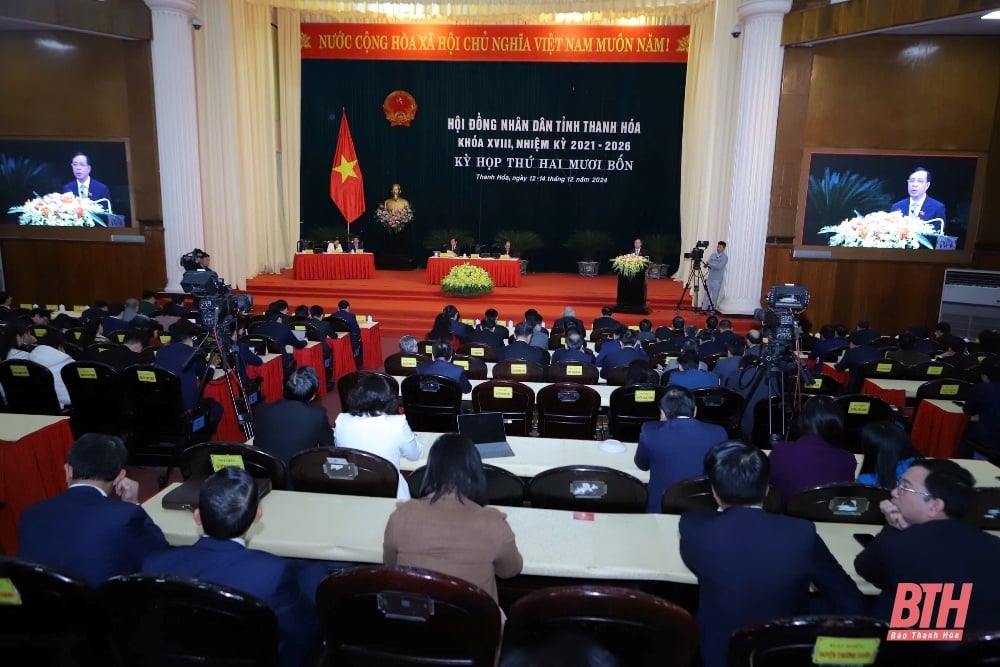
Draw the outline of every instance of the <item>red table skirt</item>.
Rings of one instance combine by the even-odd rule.
[[[283,397],[283,384],[284,380],[283,376],[282,359],[280,355],[276,355],[260,366],[247,366],[247,376],[252,379],[259,377],[263,378],[261,389],[264,395],[265,402],[271,402],[279,400]]]
[[[309,365],[314,368],[320,381],[317,397],[323,397],[326,393],[326,387],[323,354],[321,345],[318,342],[307,347],[299,349],[294,349],[294,358],[298,367]],[[335,356],[337,352],[336,345],[333,347]]]
[[[223,410],[222,417],[211,440],[221,441],[243,442],[248,439],[239,426],[232,401],[224,375],[210,380],[205,389],[203,396],[212,399],[220,404]],[[234,370],[229,371],[233,384],[234,392],[239,392],[238,385],[239,381]]]
[[[293,276],[295,280],[367,279],[375,278],[374,254],[370,253],[352,253],[310,254],[298,253],[294,256],[293,265]]]
[[[361,339],[363,347],[363,368],[371,370],[382,370],[383,360],[382,343],[379,323],[375,323],[370,327],[361,327]]]
[[[957,449],[970,418],[967,414],[946,411],[926,400],[921,402],[916,413],[911,434],[911,439],[915,447],[923,454],[928,457],[941,458],[955,458],[957,454]]]
[[[6,505],[0,512],[0,544],[7,555],[15,555],[17,551],[17,528],[20,515],[25,508],[34,503],[59,494],[66,489],[65,463],[67,454],[74,440],[68,417],[37,430],[15,442],[0,440],[0,500]]]
[[[341,377],[357,370],[349,335],[344,335],[332,341],[331,347],[333,354],[333,377],[335,381],[339,381]]]
[[[477,259],[471,259],[440,257],[429,257],[425,274],[425,283],[430,284],[439,284],[442,280],[454,266],[467,263],[485,269],[492,279],[496,287],[520,287],[521,282],[520,265],[519,260]]]
[[[877,386],[868,379],[865,379],[860,393],[878,398],[893,406],[900,408],[904,408],[906,404],[906,392],[901,389],[884,389]]]
[[[817,366],[820,370],[821,374],[826,375],[833,378],[843,386],[846,387],[849,381],[850,374],[849,371],[837,371],[834,367],[832,363],[821,363]]]

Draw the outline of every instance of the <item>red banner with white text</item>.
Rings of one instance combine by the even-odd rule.
[[[424,60],[433,61],[494,61],[607,63],[616,62],[683,63],[687,61],[690,26],[621,27],[615,26],[561,26],[361,24],[307,23],[301,25],[301,58],[306,59]]]

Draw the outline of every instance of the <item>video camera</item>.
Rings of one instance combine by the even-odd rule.
[[[684,258],[699,261],[703,259],[705,250],[703,250],[709,246],[709,241],[703,241],[699,240],[695,245],[690,252],[684,252]]]
[[[237,315],[249,312],[253,306],[253,297],[249,294],[234,294],[230,292],[214,296],[204,296],[200,298],[198,306],[201,313],[202,324],[207,328],[227,329],[230,325],[235,323]]]
[[[181,287],[184,292],[196,296],[203,325],[210,329],[226,329],[235,324],[237,314],[249,312],[253,306],[253,296],[248,294],[233,294],[231,286],[227,285],[214,271],[202,268],[199,260],[206,254],[201,249],[196,248],[180,258],[180,265],[186,269],[181,280]]]

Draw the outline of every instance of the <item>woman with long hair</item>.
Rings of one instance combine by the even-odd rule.
[[[913,446],[909,436],[900,428],[886,421],[870,423],[863,427],[859,435],[862,452],[864,457],[857,480],[859,483],[875,485],[888,489],[895,488],[897,481],[910,466],[913,461],[921,456]]]
[[[417,498],[397,505],[386,526],[383,547],[383,562],[387,565],[399,565],[425,568],[463,579],[485,590],[496,600],[498,596],[495,577],[509,578],[520,573],[523,563],[514,535],[503,513],[492,507],[486,507],[487,497],[485,476],[480,455],[470,438],[450,432],[439,437],[430,449],[424,478]]]

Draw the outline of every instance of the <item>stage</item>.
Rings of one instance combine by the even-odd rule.
[[[379,323],[383,337],[396,337],[407,334],[422,338],[430,329],[435,316],[449,303],[456,304],[463,318],[481,318],[487,308],[497,308],[502,322],[522,320],[525,309],[534,308],[541,313],[548,325],[560,317],[565,306],[574,306],[577,316],[588,325],[599,315],[602,307],[615,305],[617,276],[611,273],[594,277],[553,273],[530,273],[522,276],[521,287],[498,287],[489,295],[463,298],[446,296],[437,285],[425,284],[425,270],[398,271],[378,270],[374,279],[344,280],[294,280],[291,268],[278,274],[262,275],[248,280],[246,290],[254,295],[254,313],[262,312],[273,300],[286,299],[292,311],[298,305],[321,305],[328,314],[335,310],[340,299],[348,299],[353,313],[370,316]],[[690,294],[686,295],[681,312],[676,312],[683,284],[670,279],[649,280],[647,296],[648,316],[616,313],[615,318],[627,325],[635,325],[645,316],[656,326],[669,325],[674,315],[679,314],[689,323],[703,325],[706,316],[690,310]],[[752,318],[731,316],[735,331],[743,333],[752,327]]]

